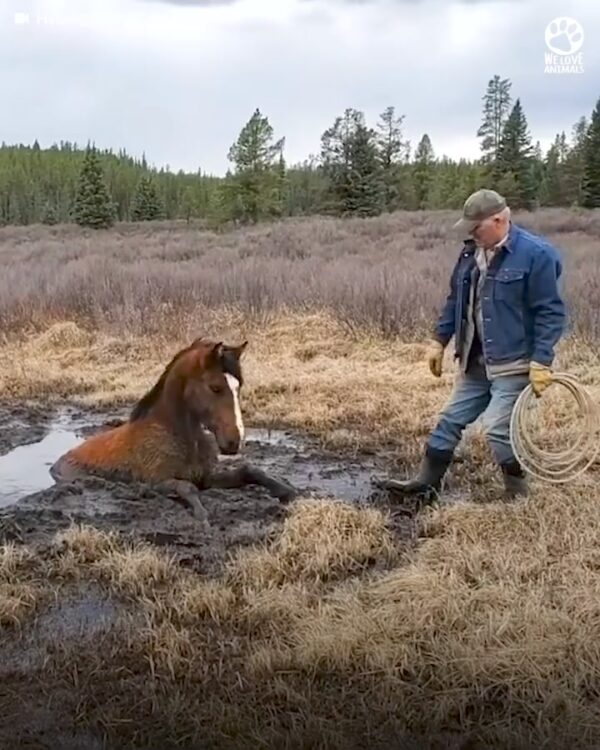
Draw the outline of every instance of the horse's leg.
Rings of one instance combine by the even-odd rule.
[[[191,511],[194,517],[208,530],[210,526],[206,509],[201,501],[198,489],[192,482],[186,480],[174,479],[165,480],[156,485],[157,489],[176,494],[187,506]]]
[[[225,489],[238,488],[248,484],[263,486],[274,496],[279,500],[286,501],[294,499],[298,495],[298,490],[288,483],[275,478],[258,468],[249,464],[244,463],[237,467],[215,471],[204,478],[204,487]]]

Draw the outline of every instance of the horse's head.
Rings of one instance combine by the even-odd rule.
[[[200,422],[215,435],[220,452],[230,455],[238,453],[244,437],[244,428],[240,405],[240,389],[243,384],[240,360],[248,342],[244,342],[238,346],[228,346],[221,342],[197,340],[179,360],[176,367],[177,376],[181,377],[182,387],[181,394],[185,411]]]

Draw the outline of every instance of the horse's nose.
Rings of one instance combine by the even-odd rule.
[[[239,440],[228,440],[222,449],[224,454],[229,455],[233,455],[238,453],[239,449]]]

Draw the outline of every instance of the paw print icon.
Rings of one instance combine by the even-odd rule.
[[[583,28],[577,20],[569,17],[559,17],[551,21],[547,26],[545,32],[545,39],[547,47],[554,53],[560,55],[572,55],[577,53],[581,49],[584,38]]]

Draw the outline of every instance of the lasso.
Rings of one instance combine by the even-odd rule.
[[[588,390],[573,376],[565,373],[553,373],[553,383],[546,392],[552,388],[565,387],[574,398],[583,417],[583,426],[575,443],[565,450],[554,452],[542,449],[533,443],[528,416],[534,411],[530,408],[537,399],[530,384],[520,394],[514,406],[510,423],[510,441],[514,454],[528,473],[544,481],[558,484],[568,482],[579,476],[589,468],[596,458],[600,445],[598,429],[600,423],[598,407],[592,399]]]

